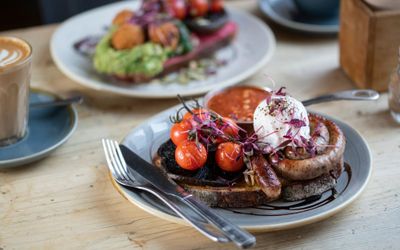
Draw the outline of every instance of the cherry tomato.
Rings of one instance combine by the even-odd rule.
[[[221,130],[227,135],[233,137],[237,137],[239,133],[239,128],[235,121],[229,118],[225,117],[222,120]]]
[[[227,141],[231,138],[237,138],[239,134],[239,127],[234,120],[231,119],[226,117],[222,117],[222,122],[220,122],[219,128],[224,134],[224,136],[217,136],[219,137],[215,138],[214,143],[219,144]]]
[[[173,16],[181,20],[185,19],[187,14],[187,8],[185,0],[168,0],[167,2],[169,10]]]
[[[203,16],[207,14],[209,9],[209,5],[208,0],[189,0],[189,5],[190,15],[194,17],[199,17]]]
[[[189,133],[192,128],[192,126],[191,122],[186,120],[182,120],[182,121],[173,125],[170,131],[170,137],[174,144],[177,146],[183,142],[188,140]]]
[[[223,11],[224,7],[224,5],[223,0],[211,0],[210,7],[210,11],[213,12],[219,12]]]
[[[230,142],[225,142],[218,145],[215,157],[217,165],[223,170],[229,172],[234,172],[238,171],[243,168],[244,162],[243,157],[242,146],[236,143]]]
[[[183,168],[187,170],[196,170],[203,167],[207,160],[207,151],[205,147],[201,144],[200,143],[196,144],[196,142],[192,141],[184,141],[176,148],[175,153],[175,159],[178,165]]]
[[[199,121],[193,120],[193,114],[195,114],[200,120],[201,121],[205,121],[205,120],[210,118],[210,114],[209,111],[203,108],[192,109],[192,113],[188,112],[183,116],[183,120],[188,120],[196,122],[198,122]]]

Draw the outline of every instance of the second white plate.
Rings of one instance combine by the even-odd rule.
[[[117,12],[123,9],[138,9],[140,1],[127,1],[111,4],[88,11],[71,18],[63,23],[56,31],[52,37],[50,46],[53,59],[58,68],[67,76],[78,83],[97,90],[115,93],[127,96],[146,98],[170,98],[175,97],[178,93],[183,96],[199,95],[217,87],[223,87],[236,84],[244,80],[262,68],[271,58],[275,49],[275,38],[272,32],[268,26],[257,18],[245,12],[229,8],[228,11],[231,19],[238,24],[239,28],[238,34],[233,43],[228,47],[217,52],[217,56],[233,56],[233,59],[225,66],[219,69],[216,75],[210,77],[203,81],[194,81],[184,85],[177,83],[166,84],[154,83],[124,84],[112,83],[110,79],[99,74],[93,69],[91,60],[84,57],[75,51],[73,44],[81,39],[90,35],[100,34],[104,33],[104,27],[109,24]]]

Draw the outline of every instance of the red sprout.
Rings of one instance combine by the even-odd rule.
[[[299,128],[307,126],[307,125],[304,120],[293,118],[295,119],[292,119],[288,122],[285,123],[288,124],[294,127],[295,128]]]

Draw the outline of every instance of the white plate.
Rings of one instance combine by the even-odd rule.
[[[351,173],[349,178],[348,172],[344,172],[339,179],[336,187],[338,194],[336,198],[329,202],[330,191],[324,193],[321,199],[312,203],[310,209],[306,209],[296,210],[292,210],[282,209],[272,210],[265,206],[241,209],[222,209],[212,208],[215,212],[222,215],[234,223],[243,228],[254,231],[269,231],[286,229],[300,226],[322,220],[329,217],[343,209],[358,197],[366,186],[371,175],[372,170],[370,150],[366,142],[358,132],[345,123],[327,116],[342,129],[346,138],[346,147],[344,155],[344,159],[351,167]],[[171,124],[168,118],[181,106],[179,105],[158,114],[146,122],[133,129],[124,140],[123,144],[140,155],[150,163],[159,146],[169,138],[169,131]],[[186,224],[182,219],[176,216],[173,212],[151,195],[135,190],[127,189],[113,182],[115,186],[122,195],[137,206],[150,213],[161,218],[180,224]],[[288,205],[288,202],[277,201],[270,204],[277,206]]]
[[[184,96],[197,95],[202,94],[214,88],[228,86],[236,84],[254,74],[266,64],[272,56],[275,49],[275,38],[268,26],[255,17],[242,11],[228,8],[231,20],[238,24],[239,28],[238,34],[233,43],[226,48],[221,50],[217,53],[217,57],[231,57],[235,58],[225,66],[219,69],[216,75],[210,77],[204,81],[194,81],[184,85],[176,83],[168,84],[150,83],[145,83],[130,85],[124,85],[112,84],[110,79],[95,72],[90,59],[86,58],[75,51],[73,44],[81,39],[90,35],[102,34],[106,25],[110,24],[112,19],[118,11],[126,8],[135,9],[139,6],[140,1],[126,1],[108,5],[88,11],[71,18],[63,23],[56,31],[52,37],[50,46],[51,50],[51,54],[55,63],[64,74],[78,83],[97,90],[110,92],[133,97],[152,98],[170,98],[175,97],[178,93]]]

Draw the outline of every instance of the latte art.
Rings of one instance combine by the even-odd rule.
[[[0,49],[0,67],[5,67],[6,65],[14,63],[22,59],[23,55],[21,51],[17,50],[11,51],[6,50],[8,49]]]
[[[3,68],[4,70],[10,68],[19,63],[24,61],[27,57],[29,57],[31,53],[31,49],[27,43],[17,38],[9,37],[0,37],[0,72]]]

